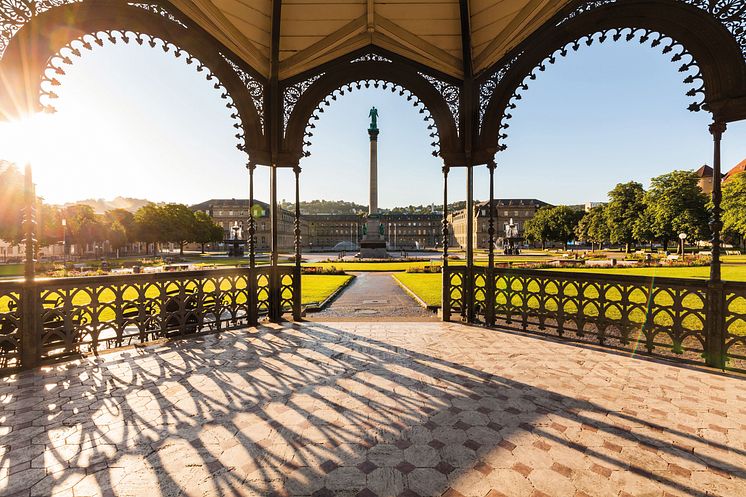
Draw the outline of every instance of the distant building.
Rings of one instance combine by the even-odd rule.
[[[248,199],[213,199],[189,207],[193,211],[202,211],[209,215],[215,223],[223,227],[226,239],[232,235],[231,230],[234,225],[238,225],[241,230],[242,238],[246,239],[248,234],[249,208],[250,204]],[[269,204],[258,200],[254,200],[254,210],[256,249],[260,251],[270,250],[271,240],[271,224]],[[280,216],[278,222],[278,245],[281,250],[289,251],[294,248],[294,214],[280,208]],[[307,232],[307,228],[301,219],[301,235],[303,239]]]
[[[384,235],[388,243],[389,249],[397,250],[401,249],[410,250],[428,248],[434,248],[442,245],[442,214],[435,213],[417,214],[393,213],[381,215],[381,221],[384,226]]]
[[[380,214],[380,220],[389,249],[401,249],[410,250],[436,247],[441,245],[442,215],[437,213],[426,214]],[[304,248],[316,250],[332,250],[341,243],[350,248],[350,243],[357,247],[362,234],[364,219],[361,215],[348,214],[301,215],[301,243]],[[249,199],[212,199],[189,207],[194,211],[202,211],[209,215],[215,223],[223,227],[225,238],[231,237],[232,226],[239,225],[244,240],[248,235]],[[262,251],[269,250],[271,239],[271,223],[268,204],[258,200],[254,200],[254,210],[257,250]],[[280,209],[280,219],[278,225],[278,244],[282,250],[291,251],[294,247],[294,213]]]
[[[525,223],[534,216],[539,209],[551,205],[538,199],[494,199],[495,226],[495,241],[504,236],[506,226],[512,221],[518,231],[519,236],[523,236]],[[473,224],[474,228],[474,248],[487,249],[489,244],[489,226],[490,210],[489,201],[475,204]],[[462,248],[466,247],[467,218],[465,209],[449,214],[449,221],[451,232],[451,246]]]
[[[586,202],[584,206],[584,211],[587,212],[591,211],[593,208],[605,205],[607,203],[603,202]]]
[[[362,228],[364,221],[360,215],[350,214],[319,214],[315,215],[302,215],[301,217],[307,227],[308,236],[303,240],[303,246],[312,249],[322,250],[327,249],[332,249],[338,244],[342,242],[348,242],[357,246],[362,233]]]
[[[714,172],[713,168],[705,164],[695,171],[695,173],[699,179],[698,180],[698,185],[703,192],[708,195],[712,194],[713,188],[713,180]]]
[[[746,159],[742,161],[727,172],[723,180],[724,184],[728,182],[734,178],[737,174],[746,172]]]

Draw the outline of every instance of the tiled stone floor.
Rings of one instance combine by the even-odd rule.
[[[491,496],[543,496],[746,495],[746,384],[745,380],[524,336],[443,323],[311,323],[236,331],[142,349],[133,349],[0,380],[0,495],[120,495],[125,496],[200,495]]]

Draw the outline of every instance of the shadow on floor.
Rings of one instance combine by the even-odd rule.
[[[372,324],[359,330],[319,322],[230,332],[143,350],[132,350],[103,357],[92,363],[62,365],[5,379],[0,386],[0,495],[48,495],[54,493],[140,495],[157,487],[162,495],[442,495],[486,495],[493,490],[506,495],[526,495],[547,485],[552,494],[616,495],[625,488],[642,488],[698,496],[706,496],[716,486],[726,493],[744,480],[746,451],[717,434],[744,427],[725,415],[723,426],[699,419],[695,400],[669,394],[670,405],[650,405],[644,413],[631,408],[610,409],[617,391],[603,384],[603,377],[621,373],[612,363],[562,363],[553,374],[541,362],[498,374],[500,357],[511,361],[511,350],[489,350],[489,332],[451,325],[432,325],[432,332],[413,337],[417,324],[392,335]],[[644,363],[634,374],[657,389],[679,388],[656,375],[674,375],[670,366]],[[539,385],[553,380],[576,385],[587,383],[586,395],[566,396]],[[586,350],[579,353],[587,360],[604,360],[603,353]],[[645,392],[624,392],[642,406]],[[691,395],[708,387],[701,380]],[[523,371],[532,383],[517,380]],[[740,410],[740,423],[746,423],[745,409]]]

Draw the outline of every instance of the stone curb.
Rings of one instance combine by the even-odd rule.
[[[354,281],[357,276],[351,273],[351,277],[322,302],[320,304],[314,303],[310,304],[303,309],[304,312],[314,313],[319,312],[323,310],[348,286]]]

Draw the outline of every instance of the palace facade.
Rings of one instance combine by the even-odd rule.
[[[318,251],[341,249],[352,250],[357,248],[362,237],[366,218],[362,215],[348,214],[318,214],[314,215],[301,215],[301,241],[304,249]],[[442,213],[415,214],[399,213],[383,213],[379,215],[387,245],[390,250],[411,250],[437,248],[441,246]],[[223,227],[226,239],[231,236],[232,227],[237,225],[241,228],[242,238],[246,238],[247,234],[249,213],[249,199],[212,199],[189,207],[194,211],[201,211],[207,214],[219,225]],[[254,215],[256,226],[257,251],[265,251],[270,249],[271,229],[268,203],[254,200]],[[278,239],[281,250],[291,251],[294,245],[294,213],[280,208],[281,214],[278,233]]]
[[[504,236],[506,226],[510,224],[511,220],[518,230],[519,236],[523,236],[525,223],[534,216],[539,209],[551,205],[538,199],[494,199],[495,229],[495,237],[496,241]],[[472,220],[474,232],[474,249],[488,249],[489,243],[489,227],[490,209],[489,202],[480,202],[474,204],[474,216]],[[451,234],[450,245],[455,248],[466,248],[467,230],[468,223],[465,209],[451,213],[448,217]]]

